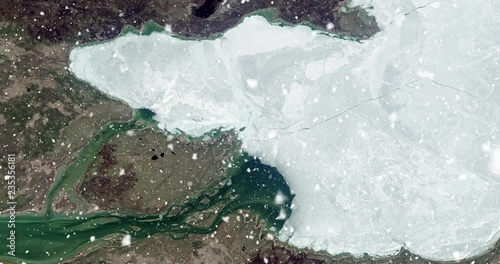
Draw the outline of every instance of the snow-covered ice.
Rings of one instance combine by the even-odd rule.
[[[372,40],[360,43],[333,38],[313,31],[305,26],[283,27],[271,25],[261,17],[250,17],[218,39],[194,41],[174,38],[168,33],[154,33],[148,36],[129,34],[108,42],[75,48],[71,53],[71,71],[80,78],[136,108],[144,107],[152,109],[161,125],[171,131],[178,129],[196,136],[216,128],[246,128],[240,135],[246,151],[280,170],[296,194],[293,211],[279,237],[296,246],[327,250],[331,254],[342,253],[381,255],[392,254],[404,245],[415,253],[434,259],[453,260],[483,252],[500,237],[500,178],[499,171],[500,79],[500,1],[439,1],[367,0],[354,2],[360,4],[372,3],[375,7],[370,12],[377,17],[382,29]],[[491,151],[483,150],[486,143]]]

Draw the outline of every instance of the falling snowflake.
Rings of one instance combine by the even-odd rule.
[[[126,246],[130,246],[131,242],[131,235],[128,234],[124,236],[121,241],[121,245],[124,247]]]
[[[249,88],[253,88],[251,89],[257,88],[258,84],[258,81],[254,79],[247,79],[246,82]]]

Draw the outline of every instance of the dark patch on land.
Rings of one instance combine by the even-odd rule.
[[[116,151],[116,144],[106,144],[99,150],[98,155],[101,157],[102,161],[99,168],[99,172],[102,173],[106,173],[109,169],[111,167],[115,166],[117,163],[116,159],[113,154],[114,151]]]
[[[99,174],[92,177],[87,184],[87,188],[93,193],[100,198],[95,201],[99,206],[105,208],[110,202],[118,200],[122,193],[132,189],[138,180],[136,173],[132,171],[133,167],[133,164],[129,164],[123,175],[106,176],[110,174],[109,170],[118,164],[115,155],[117,144],[106,144],[99,150],[98,154],[101,159],[101,162],[98,168]]]
[[[102,198],[95,202],[103,208],[108,202],[113,201],[120,197],[120,194],[133,188],[138,179],[135,172],[128,172],[118,177],[113,181],[109,178],[102,176],[95,176],[89,180],[88,188],[95,194]]]
[[[194,8],[193,9],[192,14],[197,17],[202,18],[208,18],[213,15],[213,14],[217,9],[219,6],[223,1],[221,0],[206,0],[201,6]]]

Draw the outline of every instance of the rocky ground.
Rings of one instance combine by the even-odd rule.
[[[340,9],[347,0],[293,0],[285,1],[195,0],[100,0],[93,1],[89,0],[78,1],[74,0],[43,1],[35,0],[12,0],[9,5],[0,6],[0,16],[7,18],[25,28],[31,37],[36,40],[53,42],[70,41],[88,42],[105,40],[117,36],[125,25],[132,25],[139,28],[148,20],[152,20],[161,25],[170,25],[174,32],[187,37],[205,37],[222,32],[235,25],[246,15],[258,10],[269,9],[275,10],[277,18],[291,24],[308,22],[320,28],[326,28],[332,22],[334,32],[357,38],[368,38],[379,30],[374,19],[368,17],[359,9],[350,10]]]

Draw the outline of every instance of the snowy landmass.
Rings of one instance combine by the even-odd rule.
[[[154,33],[148,36],[128,34],[109,42],[76,48],[71,53],[71,71],[78,77],[136,108],[151,108],[163,127],[171,131],[178,129],[195,136],[217,128],[246,128],[240,135],[246,151],[281,170],[295,194],[293,211],[279,237],[296,246],[328,251],[332,254],[343,253],[382,255],[393,254],[403,246],[420,255],[439,260],[459,259],[486,251],[500,236],[500,104],[500,14],[500,1],[419,1],[379,0],[354,2],[358,4],[371,4],[382,29],[373,39],[360,43],[333,38],[316,32],[305,26],[281,27],[269,24],[263,17],[249,17],[218,39],[194,41],[177,39],[166,33]]]

